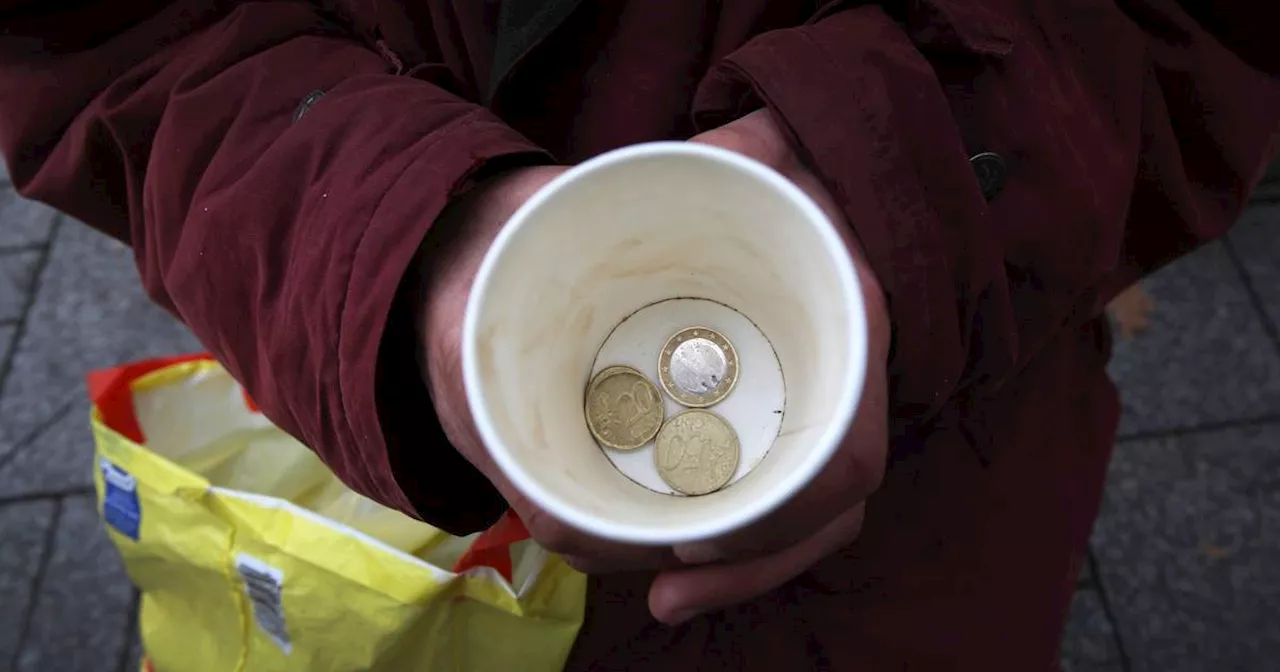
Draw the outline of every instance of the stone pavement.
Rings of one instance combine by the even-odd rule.
[[[1280,205],[1256,204],[1227,240],[1210,245],[1143,283],[1157,304],[1150,329],[1129,342],[1117,342],[1113,371],[1125,395],[1125,415],[1090,559],[1081,578],[1061,652],[1065,669],[1076,672],[1275,669],[1280,653],[1280,336]],[[199,344],[179,325],[148,302],[138,284],[127,249],[44,207],[18,198],[0,172],[0,672],[137,670],[136,597],[98,521],[91,484],[91,447],[82,377],[85,370],[148,356],[194,351]]]

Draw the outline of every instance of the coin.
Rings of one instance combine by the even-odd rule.
[[[586,417],[589,430],[601,445],[619,450],[634,450],[646,444],[658,433],[664,418],[663,400],[657,387],[639,371],[627,366],[610,366],[598,373],[589,384],[586,399]]]
[[[698,408],[711,406],[724,399],[732,390],[737,381],[739,370],[738,359],[735,349],[723,335],[707,327],[690,327],[675,334],[666,343],[659,356],[659,380],[669,395],[682,405]]]
[[[687,495],[704,495],[723,488],[730,480],[737,469],[740,453],[739,439],[731,426],[717,414],[702,409],[690,409],[674,416],[664,424],[657,436],[654,457],[659,476],[672,488]]]

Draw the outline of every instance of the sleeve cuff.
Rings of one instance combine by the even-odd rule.
[[[338,369],[349,435],[341,441],[353,446],[356,463],[347,465],[350,473],[366,475],[368,492],[378,500],[454,534],[466,534],[490,526],[505,510],[507,505],[490,483],[450,445],[432,410],[430,398],[416,362],[417,345],[410,302],[416,293],[416,259],[420,243],[447,203],[466,188],[489,166],[514,162],[527,164],[548,163],[551,157],[510,128],[480,110],[457,121],[455,127],[442,130],[436,143],[424,148],[384,195],[355,253],[341,324]]]

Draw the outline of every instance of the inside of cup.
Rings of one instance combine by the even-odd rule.
[[[850,387],[861,385],[860,339],[864,339],[847,254],[814,208],[795,191],[779,188],[779,177],[724,151],[635,152],[622,159],[585,165],[518,214],[480,280],[471,307],[475,326],[469,346],[477,375],[468,381],[473,410],[491,451],[504,454],[510,478],[553,514],[606,537],[659,543],[723,533],[786,498],[824,463],[850,417]],[[785,410],[776,438],[765,456],[735,483],[712,494],[695,497],[671,496],[642,487],[618,471],[589,433],[584,413],[584,392],[602,344],[622,321],[645,306],[679,297],[707,299],[728,306],[751,320],[769,338],[785,381]]]

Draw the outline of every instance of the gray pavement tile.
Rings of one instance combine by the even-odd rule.
[[[1221,243],[1213,243],[1143,280],[1143,286],[1156,304],[1148,330],[1127,341],[1117,337],[1110,371],[1121,391],[1123,414],[1120,426],[1120,436],[1256,418],[1275,413],[1280,407],[1280,355],[1269,339],[1233,263]]]
[[[0,247],[40,244],[48,241],[54,222],[60,216],[58,212],[45,204],[23,198],[15,192],[11,186],[3,185],[0,189]]]
[[[69,399],[79,394],[86,371],[151,356],[184,353],[201,349],[186,328],[148,300],[139,282],[130,251],[119,243],[69,220],[57,233],[24,333],[15,347],[11,371],[0,396],[0,445],[7,439],[11,444],[46,422]]]
[[[1193,670],[1269,670],[1280,657],[1280,628],[1276,628],[1276,615],[1280,613],[1280,427],[1279,423],[1123,443],[1116,450],[1092,542],[1098,558],[1099,578],[1110,599],[1114,619],[1135,672]]]
[[[1273,325],[1280,326],[1280,204],[1258,205],[1247,211],[1229,234],[1231,244]]]
[[[13,338],[16,330],[15,326],[10,325],[6,326],[0,326],[0,362],[3,362],[8,356],[9,350],[13,343]],[[10,452],[13,446],[12,442],[7,439],[0,432],[0,462],[4,461],[4,456]]]
[[[25,445],[18,446],[16,453],[9,456],[8,461],[0,464],[0,498],[62,491],[91,487],[93,482],[93,441],[88,419],[89,407],[87,399],[82,392],[74,396],[70,408],[59,414],[53,422],[45,426]]]
[[[1094,590],[1083,589],[1077,591],[1073,599],[1069,619],[1064,632],[1060,655],[1063,672],[1121,672],[1123,668],[1113,626],[1105,612],[1100,595]]]
[[[1274,200],[1280,197],[1280,159],[1272,162],[1264,176],[1251,195],[1252,200]]]
[[[19,318],[26,303],[28,295],[33,289],[36,270],[40,255],[39,251],[25,251],[23,252],[0,252],[0,320],[15,320]]]
[[[132,588],[117,553],[102,528],[94,498],[86,496],[65,499],[48,566],[40,584],[26,642],[17,659],[16,672],[115,670],[128,644],[126,640],[132,596]]]
[[[34,581],[47,538],[48,527],[52,521],[54,506],[53,501],[31,501],[0,505],[0,669],[5,669],[14,659],[24,625],[23,620],[30,601]]]

